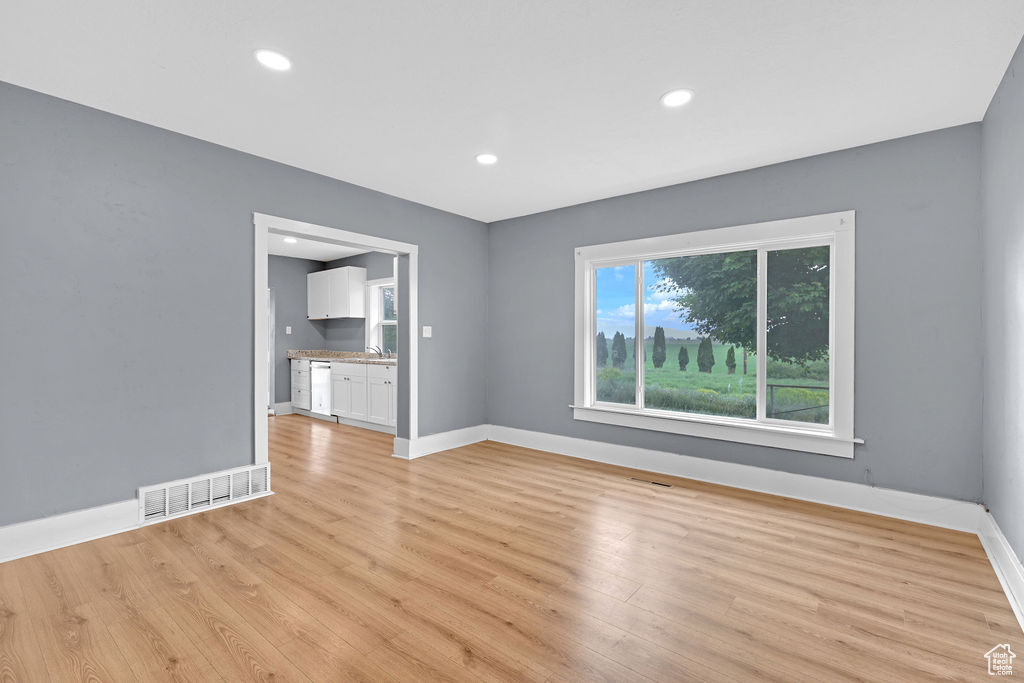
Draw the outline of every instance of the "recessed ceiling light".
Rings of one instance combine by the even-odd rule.
[[[690,102],[694,95],[692,91],[687,89],[676,89],[665,93],[660,100],[662,105],[668,108],[675,108],[680,107]]]
[[[476,160],[479,164],[484,165],[491,165],[496,164],[498,160],[497,156],[491,153],[483,153],[476,155]]]
[[[280,53],[271,50],[263,49],[255,51],[255,56],[259,63],[271,70],[280,71],[288,71],[291,67],[291,63],[289,59]]]
[[[297,243],[297,239],[293,237],[284,237],[283,240],[284,242],[289,244],[293,244]]]

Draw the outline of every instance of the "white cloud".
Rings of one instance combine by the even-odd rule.
[[[668,311],[674,311],[676,308],[676,302],[669,300],[661,300],[663,301],[653,302],[649,301],[645,303],[645,314],[650,314],[655,312]]]
[[[635,315],[636,308],[634,304],[622,305],[611,311],[604,311],[600,310],[596,311],[596,315],[605,315],[612,319],[632,319]],[[672,312],[676,310],[676,303],[671,300],[664,300],[660,301],[646,301],[644,305],[644,314],[647,315],[658,312]]]
[[[629,304],[620,306],[614,311],[612,313],[613,316],[624,317],[631,317],[635,315],[635,304]]]

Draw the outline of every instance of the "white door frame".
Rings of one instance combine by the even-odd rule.
[[[268,415],[265,403],[269,388],[268,347],[268,316],[266,296],[268,285],[268,233],[310,238],[339,245],[357,247],[409,257],[409,277],[408,292],[400,293],[405,299],[406,332],[408,336],[408,349],[400,363],[408,366],[409,416],[409,438],[396,439],[393,453],[396,457],[409,458],[410,444],[416,442],[418,434],[418,245],[343,230],[254,212],[253,216],[255,253],[254,266],[254,444],[253,464],[268,462]]]

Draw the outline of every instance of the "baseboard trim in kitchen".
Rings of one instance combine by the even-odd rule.
[[[353,420],[337,416],[336,419],[339,424],[375,431],[392,435],[395,435],[396,431],[395,427],[357,420]]]
[[[338,423],[338,418],[333,415],[326,415],[299,408],[293,406],[291,411],[293,414],[297,414],[312,418],[334,423]]]

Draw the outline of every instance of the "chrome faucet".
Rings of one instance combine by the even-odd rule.
[[[384,357],[384,350],[379,346],[375,346],[371,347],[367,347],[367,350],[376,353],[379,359]]]

